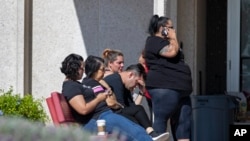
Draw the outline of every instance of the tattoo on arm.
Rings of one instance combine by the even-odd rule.
[[[164,47],[160,50],[160,54],[166,54],[164,53],[169,52],[170,48],[170,45],[168,45]]]

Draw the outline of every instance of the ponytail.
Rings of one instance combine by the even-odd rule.
[[[150,21],[148,29],[148,33],[152,36],[157,32],[158,32],[161,26],[165,26],[168,21],[169,20],[171,20],[167,17],[160,17],[157,15],[153,15],[151,19],[150,20]]]

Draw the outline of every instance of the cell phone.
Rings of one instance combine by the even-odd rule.
[[[163,31],[162,29],[162,34],[163,36],[167,36],[168,34],[168,32],[166,28],[164,27]]]
[[[105,93],[108,94],[110,93],[110,90],[106,89],[108,90],[105,90]]]

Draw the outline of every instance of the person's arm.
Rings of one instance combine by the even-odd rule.
[[[142,103],[143,95],[141,94],[137,94],[136,99],[135,97],[134,101],[136,105],[140,105]]]
[[[138,84],[139,92],[137,98],[136,96],[136,100],[135,98],[134,101],[136,105],[140,105],[142,101],[144,94],[146,90],[145,86],[145,82],[142,80],[138,80]]]
[[[107,96],[107,93],[101,93],[97,95],[96,98],[91,101],[87,103],[86,102],[83,96],[83,95],[80,94],[75,96],[69,100],[69,103],[79,114],[86,115],[93,111],[100,102],[105,100]]]
[[[169,44],[165,46],[160,50],[159,54],[164,57],[170,58],[174,57],[178,54],[179,50],[179,45],[177,39],[176,34],[174,29],[169,28],[168,31],[168,38]]]
[[[114,93],[109,86],[104,80],[100,80],[99,83],[103,85],[105,88],[109,90],[111,94],[108,95],[106,101],[107,105],[111,108],[114,109],[125,108],[117,101]]]
[[[109,86],[113,92],[116,98],[117,102],[118,102],[122,105],[125,106],[125,102],[123,97],[124,89],[122,84],[120,83],[122,82],[115,81],[116,79],[114,80],[113,78],[115,77],[110,78],[110,76],[106,77],[105,76],[104,80]]]

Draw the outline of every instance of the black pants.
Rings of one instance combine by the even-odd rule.
[[[152,104],[152,100],[150,98],[146,98],[147,103],[149,108],[150,118],[149,118],[152,125],[153,121],[152,122],[153,119],[153,115]]]
[[[180,136],[182,137],[189,138],[191,137],[191,116],[187,116],[187,115],[191,115],[192,110],[191,101],[190,97],[188,95],[187,97],[183,97],[181,98],[177,109],[173,114],[170,121],[171,129],[172,133],[176,133],[176,134],[173,134],[173,137],[174,141],[177,141],[177,134]],[[177,133],[177,129],[177,128],[182,132]],[[181,122],[181,126],[179,125]]]
[[[146,129],[146,128],[151,127],[152,127],[151,121],[149,119],[144,108],[142,107],[144,106],[138,105],[134,105],[132,106],[126,107],[118,111],[116,111],[116,113],[121,115],[140,125]]]

